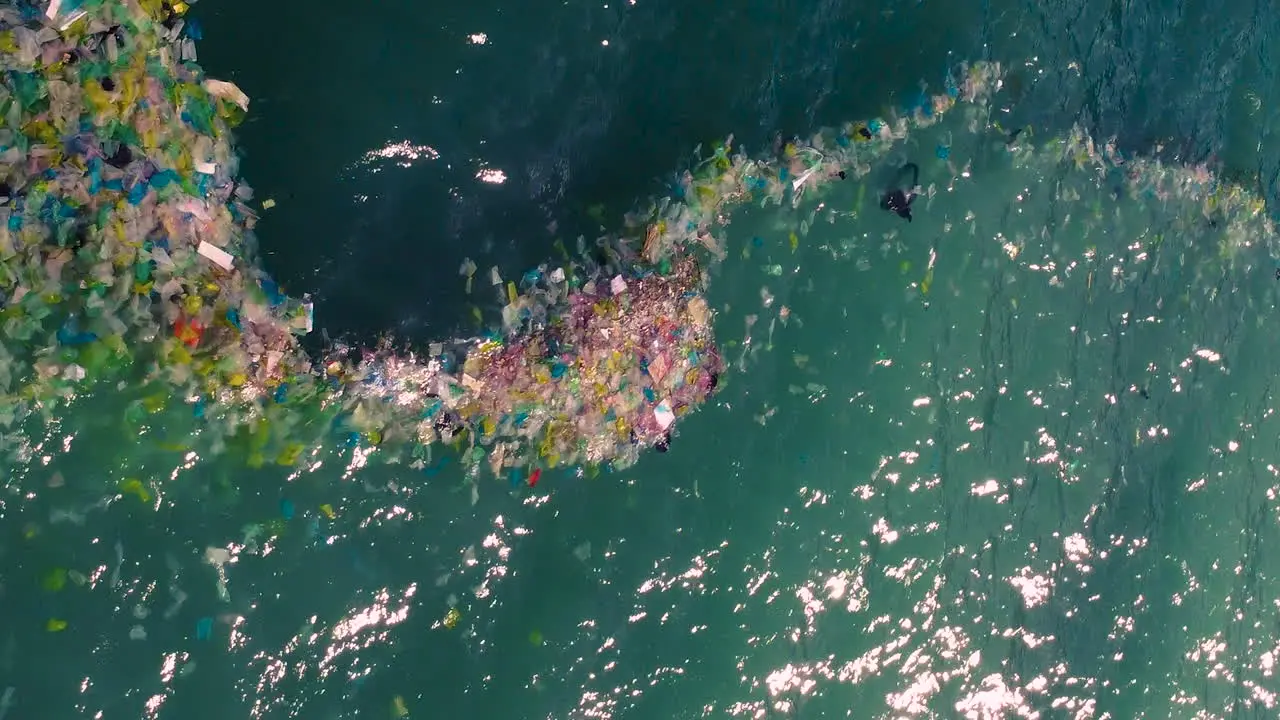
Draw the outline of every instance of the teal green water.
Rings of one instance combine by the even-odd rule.
[[[295,292],[317,292],[318,323],[333,334],[448,337],[466,318],[457,265],[467,255],[516,271],[549,255],[555,235],[619,217],[637,197],[655,191],[695,145],[735,131],[750,144],[903,105],[922,79],[939,87],[948,58],[1041,56],[1016,74],[991,119],[1035,128],[1011,153],[999,134],[959,113],[897,148],[867,176],[791,207],[736,210],[723,236],[730,255],[711,280],[719,336],[733,367],[713,405],[682,422],[670,452],[593,479],[549,472],[535,490],[469,484],[449,464],[433,474],[370,462],[346,447],[327,448],[296,468],[248,469],[236,451],[199,458],[184,447],[198,423],[169,417],[119,429],[116,396],[82,397],[67,415],[9,437],[23,448],[2,496],[0,672],[12,718],[414,718],[966,717],[1274,717],[1277,638],[1267,549],[1276,531],[1273,237],[1247,207],[1204,213],[1204,194],[1167,181],[1158,192],[1035,149],[1079,122],[1098,138],[1117,133],[1126,155],[1162,153],[1171,168],[1213,153],[1250,187],[1271,177],[1269,18],[1187,4],[1063,7],[806,4],[692,8],[659,4],[448,9],[204,3],[201,61],[254,97],[252,119],[239,134],[249,179],[279,204],[260,228],[267,265]],[[924,196],[910,225],[875,207],[883,181],[905,160],[920,163]],[[126,477],[144,479],[149,497],[102,492]],[[418,158],[368,158],[389,146],[418,148]],[[502,169],[506,183],[479,182],[481,168]]]

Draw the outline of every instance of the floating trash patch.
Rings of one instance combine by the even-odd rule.
[[[488,282],[502,300],[491,309],[492,329],[481,337],[432,344],[424,354],[399,352],[388,343],[368,349],[334,346],[313,360],[299,344],[317,326],[309,297],[291,298],[260,268],[253,228],[263,208],[239,176],[230,130],[244,118],[250,100],[233,84],[206,77],[194,60],[200,29],[183,3],[154,0],[124,4],[91,0],[0,8],[0,48],[4,62],[0,244],[5,345],[0,351],[0,419],[10,425],[99,386],[136,394],[129,419],[180,409],[196,420],[205,442],[215,451],[238,438],[247,442],[249,463],[295,464],[313,450],[344,440],[378,457],[429,467],[435,445],[448,444],[471,470],[532,485],[543,467],[627,467],[646,448],[667,449],[680,418],[707,402],[725,369],[705,293],[710,266],[727,256],[718,228],[736,204],[810,204],[833,182],[862,177],[911,133],[955,112],[972,133],[990,125],[989,102],[1000,86],[1000,66],[986,62],[960,66],[941,92],[890,119],[851,124],[785,144],[774,158],[753,159],[726,141],[680,178],[670,195],[627,215],[622,233],[586,242],[513,281],[464,263],[467,287]],[[1260,215],[1258,199],[1202,173],[1136,161],[1123,165],[1127,181],[1160,194],[1198,194],[1215,213],[1246,205]],[[1078,133],[1044,147],[1104,173],[1119,161]],[[916,190],[902,189],[881,204],[909,221]],[[950,147],[938,144],[937,159],[952,163]]]
[[[63,659],[84,639],[102,669],[137,665],[132,687],[94,668],[95,698],[77,666],[64,679],[40,676],[0,691],[0,716],[48,701],[155,708],[172,694],[206,704],[210,697],[170,684],[228,657],[248,672],[216,698],[252,717],[351,710],[382,649],[428,628],[488,654],[513,667],[499,627],[502,582],[547,566],[516,563],[512,555],[549,557],[508,503],[472,538],[443,483],[417,483],[402,470],[353,476],[366,461],[400,462],[433,478],[450,462],[514,488],[537,488],[554,468],[620,468],[676,443],[684,418],[777,347],[786,376],[772,387],[757,374],[720,397],[780,440],[801,412],[833,430],[777,469],[759,436],[742,439],[767,451],[715,452],[728,424],[709,433],[713,476],[804,494],[766,533],[734,532],[741,571],[719,560],[719,536],[683,571],[671,546],[647,545],[604,515],[597,535],[560,548],[586,568],[610,568],[592,581],[619,593],[617,625],[648,646],[664,632],[691,635],[680,619],[684,598],[716,593],[740,620],[715,648],[742,647],[740,668],[723,682],[738,714],[789,713],[803,702],[846,708],[870,688],[898,713],[926,714],[946,698],[963,714],[1032,712],[1031,706],[1090,706],[1097,656],[1037,655],[1021,679],[985,636],[1058,653],[1098,614],[1071,614],[1035,637],[1036,613],[1018,611],[1006,632],[1000,618],[939,608],[938,597],[965,597],[965,607],[1037,606],[1077,590],[1093,604],[1097,582],[1062,580],[1059,547],[1021,515],[1044,508],[1082,577],[1108,561],[1088,549],[1094,520],[1073,521],[1060,500],[1002,510],[1032,464],[1090,503],[1113,485],[1089,485],[1090,465],[1114,456],[1122,478],[1130,449],[1168,436],[1152,423],[1129,435],[1130,414],[1100,432],[1090,408],[1192,386],[1201,363],[1223,373],[1233,351],[1195,333],[1243,283],[1234,279],[1275,251],[1273,226],[1259,197],[1200,168],[1127,157],[1079,129],[1041,139],[1029,129],[1004,129],[1000,66],[960,65],[942,90],[891,117],[822,130],[756,160],[727,140],[624,220],[620,234],[561,246],[559,256],[515,278],[465,261],[459,285],[484,300],[482,336],[438,342],[414,354],[392,346],[330,348],[308,357],[300,339],[322,327],[307,298],[291,298],[260,268],[253,227],[267,209],[240,179],[230,134],[250,102],[235,86],[204,77],[194,60],[200,32],[182,4],[69,2],[1,9],[0,138],[3,408],[8,429],[50,419],[45,437],[4,436],[19,456],[10,492],[21,566],[42,594],[16,626],[24,654],[46,642]],[[583,670],[638,648],[623,632],[610,639],[557,608],[557,617],[518,630],[517,645],[535,649],[539,713],[565,717],[581,688],[579,713],[604,714],[654,700],[654,678]],[[90,425],[98,405],[127,404],[121,445],[153,432],[159,442],[128,448],[127,466],[88,462],[41,467],[72,444],[88,455],[111,444],[98,428],[55,431],[66,402]],[[849,295],[870,287],[897,335],[867,374],[849,370],[849,359],[871,342],[850,332]],[[1144,373],[1117,374],[1112,346],[1089,337],[1162,322],[1192,347],[1126,354]],[[468,701],[486,691],[506,707],[516,673],[457,685]],[[815,638],[843,605],[859,635],[819,650]],[[984,402],[1020,384],[1036,390],[998,424]],[[213,490],[179,503],[177,475],[199,462]],[[339,453],[351,457],[341,482],[293,482]],[[395,687],[376,702],[398,718],[430,703]],[[128,618],[117,633],[81,604],[87,592]],[[282,597],[303,598],[302,627],[281,633]],[[865,469],[866,484],[826,494],[802,475],[826,473],[833,487]],[[702,496],[693,466],[692,496],[705,506],[740,490],[732,481]],[[405,143],[377,155],[407,162],[435,151]],[[876,463],[823,463],[821,444],[833,455],[881,454]],[[903,502],[942,487],[970,504],[931,502]],[[983,479],[966,489],[958,465],[978,455]],[[838,542],[830,528],[870,528],[864,541]],[[945,537],[915,557],[909,543],[940,529]],[[892,657],[931,657],[927,679]],[[750,494],[762,516],[792,501]],[[1006,359],[1040,366],[1006,383]],[[596,593],[586,617],[610,630]],[[639,503],[624,510],[637,517],[674,507]],[[616,537],[637,563],[630,569],[614,560]],[[54,540],[86,539],[87,548],[64,554]],[[1237,592],[1231,563],[1222,563],[1223,592]],[[1218,654],[1206,653],[1203,670],[1220,681]],[[920,622],[880,622],[909,606]],[[879,437],[866,430],[881,419],[899,431]],[[240,459],[286,472],[244,473]],[[1243,293],[1231,298],[1242,317],[1255,303]],[[524,508],[542,508],[546,494],[528,493]],[[969,571],[993,558],[982,583]],[[1042,429],[1056,413],[1069,430]],[[1001,527],[996,565],[990,528]],[[690,669],[700,660],[672,645]],[[1125,453],[1090,452],[1113,442]],[[1032,537],[1025,562],[1016,541]],[[991,691],[1003,673],[1011,692]],[[148,699],[145,682],[167,686]]]

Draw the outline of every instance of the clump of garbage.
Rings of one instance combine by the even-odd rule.
[[[579,243],[578,254],[531,270],[518,281],[504,281],[495,267],[487,278],[504,300],[491,330],[482,336],[432,344],[425,353],[335,345],[313,360],[299,344],[316,327],[312,302],[287,296],[259,264],[254,227],[262,207],[239,174],[230,131],[244,118],[251,101],[235,84],[207,77],[195,60],[200,27],[181,0],[54,0],[0,7],[0,286],[4,343],[0,350],[0,423],[10,425],[110,379],[141,391],[130,420],[185,403],[219,445],[244,439],[251,463],[291,464],[335,434],[398,458],[407,451],[416,467],[432,467],[434,446],[451,444],[467,466],[520,482],[551,466],[625,467],[645,448],[667,449],[679,419],[708,401],[725,367],[713,335],[714,315],[704,296],[708,267],[726,254],[714,232],[734,203],[796,203],[831,181],[868,174],[873,160],[910,133],[962,105],[980,123],[1001,80],[998,63],[961,65],[944,89],[898,117],[826,129],[757,160],[734,148],[731,137],[682,176],[671,194],[627,215],[622,233]],[[1097,163],[1101,155],[1077,137],[1063,151]],[[470,260],[461,268],[470,287],[478,270]]]
[[[489,447],[494,471],[523,465],[628,462],[640,447],[669,443],[674,421],[706,399],[721,368],[696,260],[684,258],[663,274],[635,269],[605,275],[601,266],[570,263],[529,273],[519,289],[509,283],[503,330],[476,341],[452,342],[421,359],[382,348],[357,352],[337,346],[315,363],[300,349],[299,338],[315,329],[312,303],[286,296],[258,263],[253,190],[240,179],[230,131],[243,119],[251,101],[235,84],[207,77],[196,62],[195,45],[202,32],[181,0],[123,2],[56,0],[0,8],[3,125],[0,129],[0,319],[7,342],[0,351],[0,420],[8,425],[74,396],[99,380],[120,377],[149,390],[130,410],[140,416],[182,402],[224,435],[248,434],[252,462],[295,463],[319,426],[355,433],[376,445],[402,438],[415,447],[471,435],[470,459]]]

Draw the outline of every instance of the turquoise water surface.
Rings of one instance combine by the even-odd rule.
[[[535,488],[466,477],[448,451],[417,468],[336,436],[291,466],[250,467],[245,446],[210,447],[197,416],[164,412],[120,423],[128,393],[99,390],[4,434],[13,456],[0,504],[0,718],[33,718],[1177,718],[1276,717],[1280,645],[1271,586],[1280,476],[1273,386],[1278,245],[1269,218],[1280,147],[1273,138],[1273,9],[1196,3],[724,3],[694,6],[653,1],[440,7],[202,0],[191,12],[205,27],[199,62],[254,99],[236,140],[258,197],[276,200],[257,228],[266,266],[292,294],[315,293],[317,335],[368,343],[385,333],[410,346],[477,331],[458,269],[465,257],[511,276],[556,255],[554,240],[615,230],[643,196],[670,194],[677,172],[730,133],[754,155],[787,155],[791,137],[903,113],[946,88],[960,61],[1000,61],[1005,83],[986,106],[960,105],[868,160],[863,172],[763,207],[755,199],[726,213],[707,291],[727,369],[709,406],[682,419],[669,449],[622,471],[548,470]],[[906,162],[917,163],[921,190],[910,224],[877,206]]]

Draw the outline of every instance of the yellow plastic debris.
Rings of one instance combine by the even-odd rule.
[[[49,632],[60,632],[66,629],[68,625],[67,621],[55,618],[50,618],[46,624],[46,630]]]
[[[461,620],[462,616],[461,612],[456,608],[450,608],[446,614],[443,621],[443,626],[447,629],[453,630]]]
[[[336,515],[334,510],[330,504],[321,504],[319,509],[327,518],[331,520],[335,519]]]
[[[282,451],[277,459],[277,464],[285,466],[292,466],[298,461],[305,447],[300,443],[291,443]]]
[[[391,714],[393,718],[401,718],[409,716],[409,711],[403,698],[397,695],[393,698],[391,710]]]
[[[152,414],[160,412],[165,406],[166,396],[162,393],[157,393],[146,397],[142,399],[143,406],[146,411]]]
[[[46,575],[42,582],[44,589],[50,592],[58,592],[64,588],[67,580],[67,571],[62,568],[55,568]]]
[[[151,495],[140,480],[133,478],[126,478],[120,482],[119,486],[121,491],[125,494],[129,494],[136,495],[142,503],[149,503],[151,499]]]

